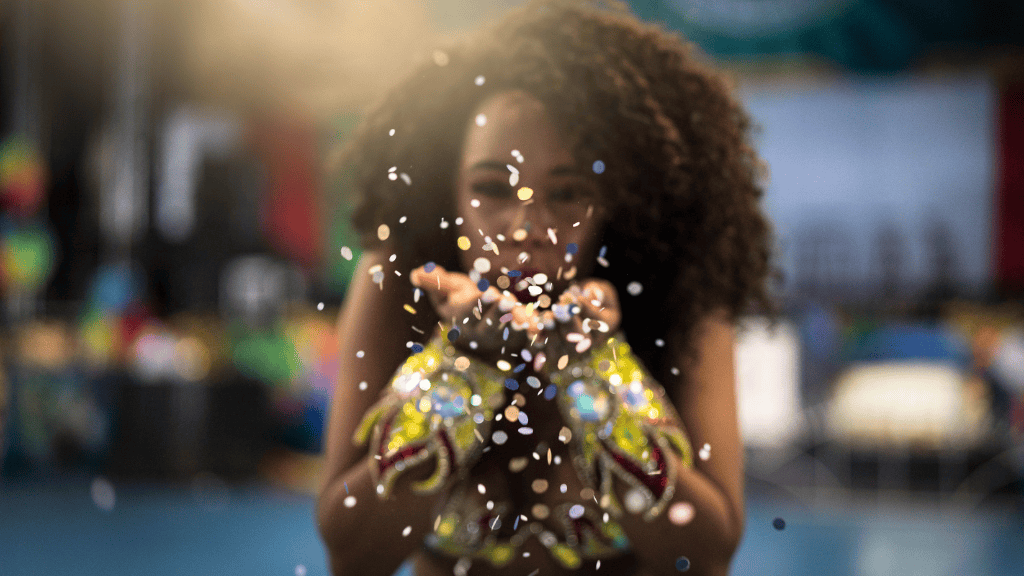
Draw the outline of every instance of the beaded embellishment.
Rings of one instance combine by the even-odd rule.
[[[421,351],[410,356],[396,372],[384,397],[369,409],[354,434],[354,441],[358,446],[366,443],[372,432],[371,449],[377,461],[373,468],[378,494],[385,499],[401,470],[437,455],[437,466],[431,477],[413,485],[414,492],[430,493],[439,489],[453,474],[465,472],[467,463],[475,459],[481,450],[496,409],[500,407],[503,397],[503,378],[501,372],[479,361],[457,356],[455,349],[447,340],[447,330],[442,328]]]

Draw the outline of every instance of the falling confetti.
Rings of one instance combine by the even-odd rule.
[[[478,208],[480,205],[480,201],[477,199],[472,199],[470,203],[470,205],[474,208]]]
[[[605,166],[604,162],[600,160],[596,160],[592,166],[593,172],[597,174],[602,174],[605,170]]]
[[[481,113],[476,116],[475,121],[476,125],[480,127],[483,127],[486,123],[487,120],[485,115]]]
[[[785,529],[786,524],[784,520],[780,517],[776,517],[773,521],[772,525],[776,530],[781,531]]]
[[[404,309],[411,314],[416,314],[417,312],[415,308],[409,304],[404,304]]]
[[[389,132],[389,136],[393,136],[395,133],[395,129],[390,129]]]
[[[300,564],[295,567],[295,576],[306,576],[307,572],[307,570],[305,566],[301,564]]]
[[[345,507],[351,508],[355,506],[356,502],[356,498],[355,497],[350,495],[345,498],[343,502]]]
[[[687,571],[690,567],[690,563],[689,559],[684,556],[681,556],[676,560],[675,565],[676,569],[681,572]]]
[[[412,530],[412,526],[411,525],[405,527],[402,532],[402,537],[406,537],[410,534]]]
[[[709,443],[705,443],[700,450],[698,454],[700,459],[704,461],[708,460],[710,456],[711,447]]]
[[[91,497],[96,507],[105,512],[111,512],[115,506],[116,500],[116,495],[114,487],[110,481],[102,477],[97,477],[92,481],[90,489]]]
[[[475,84],[478,86],[482,86],[485,82],[485,77],[482,75],[478,75],[475,79]]]
[[[578,519],[582,517],[584,513],[584,506],[577,504],[572,506],[569,510],[568,514],[569,514],[570,518],[574,519]]]
[[[637,296],[641,294],[643,290],[643,287],[641,283],[634,281],[627,284],[627,292],[633,296]]]
[[[390,235],[390,227],[386,224],[381,224],[378,228],[377,234],[378,238],[382,241],[386,240]]]
[[[475,260],[473,264],[473,268],[478,272],[482,274],[485,274],[491,270],[491,262],[488,258],[480,257]]]
[[[317,306],[318,311],[322,311],[324,308],[324,304],[323,302],[319,302]]]
[[[501,430],[496,430],[492,435],[492,439],[495,444],[502,445],[508,440],[508,434]]]
[[[688,502],[676,502],[669,508],[668,515],[670,521],[674,524],[681,526],[689,524],[692,520],[695,514],[695,510],[692,504]]]
[[[471,246],[471,240],[466,236],[460,236],[457,241],[458,247],[463,250],[469,250]]]
[[[350,247],[346,246],[343,246],[340,251],[342,257],[347,260],[352,260],[353,256],[353,253]]]
[[[517,195],[520,201],[525,201],[531,199],[533,196],[534,192],[531,188],[527,187],[522,187],[517,191]]]

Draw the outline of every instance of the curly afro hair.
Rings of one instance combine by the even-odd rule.
[[[454,191],[463,135],[474,109],[488,96],[508,90],[525,90],[543,103],[572,146],[581,167],[602,161],[601,192],[614,217],[601,237],[609,267],[596,267],[595,275],[609,280],[622,296],[623,328],[632,347],[658,379],[669,380],[666,348],[683,349],[693,360],[699,322],[711,313],[724,313],[732,321],[753,309],[766,313],[776,310],[767,285],[771,269],[772,229],[761,209],[763,165],[749,142],[750,121],[725,77],[706,64],[693,45],[657,26],[640,22],[623,3],[558,0],[527,3],[468,41],[436,51],[370,112],[346,148],[345,157],[360,196],[353,220],[367,248],[377,247],[376,228],[384,222],[393,230],[387,244],[406,270],[431,260],[457,271],[454,227],[440,228],[440,222],[454,220]],[[643,287],[640,296],[627,295],[627,286],[636,281]],[[411,180],[388,178],[391,167]]]

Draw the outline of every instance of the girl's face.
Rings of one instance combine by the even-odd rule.
[[[553,299],[568,285],[570,278],[585,278],[591,275],[607,211],[601,201],[597,177],[589,167],[579,166],[571,150],[548,116],[542,103],[524,91],[501,92],[488,98],[474,111],[465,135],[457,183],[456,208],[462,220],[458,234],[469,239],[469,248],[460,237],[459,259],[464,270],[476,269],[493,284],[505,269],[522,271],[524,278],[543,272],[554,285]]]

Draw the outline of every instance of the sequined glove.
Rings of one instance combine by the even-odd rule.
[[[557,400],[560,412],[572,434],[570,445],[573,461],[582,482],[596,490],[602,507],[619,516],[624,508],[614,492],[613,479],[618,477],[630,486],[625,499],[625,509],[633,513],[642,513],[646,521],[655,518],[671,500],[675,486],[676,462],[685,467],[692,467],[692,450],[679,418],[661,386],[646,371],[620,333],[607,339],[603,344],[551,375],[551,380],[558,388]],[[674,452],[679,458],[668,458],[669,452]]]
[[[397,371],[383,397],[368,410],[354,434],[354,441],[361,446],[372,436],[369,447],[376,461],[372,467],[378,493],[383,499],[388,496],[396,479],[402,471],[434,456],[438,459],[434,473],[426,480],[413,484],[413,491],[426,494],[438,491],[454,475],[468,472],[478,457],[489,434],[494,412],[503,402],[504,377],[500,371],[479,361],[459,354],[447,339],[447,330],[442,328],[423,349],[411,355]]]

